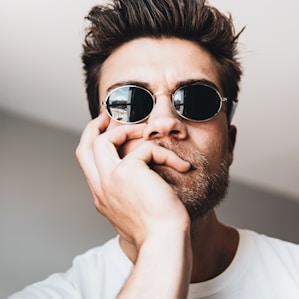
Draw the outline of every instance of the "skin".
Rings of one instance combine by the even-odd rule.
[[[235,127],[228,125],[224,106],[216,117],[206,122],[195,122],[184,120],[177,115],[172,105],[168,93],[158,95],[154,108],[149,118],[141,124],[124,125],[110,119],[105,112],[89,123],[83,133],[76,153],[91,190],[97,210],[109,220],[120,235],[120,244],[123,250],[135,265],[131,275],[117,298],[143,298],[187,298],[189,282],[199,282],[213,278],[225,270],[234,257],[238,242],[238,235],[235,230],[220,223],[212,209],[205,216],[191,222],[188,214],[177,194],[177,186],[168,184],[156,172],[149,168],[149,163],[174,175],[179,179],[191,177],[192,163],[184,155],[158,145],[157,140],[170,144],[175,141],[190,150],[195,148],[205,155],[209,162],[211,169],[215,169],[224,158],[230,166],[233,160],[233,154],[236,132]],[[105,98],[110,89],[116,86],[131,83],[144,85],[155,94],[162,91],[172,92],[184,81],[197,79],[210,81],[222,93],[220,82],[214,58],[205,49],[190,41],[173,38],[158,39],[142,38],[124,44],[113,52],[104,63],[100,75],[99,90],[101,101]]]

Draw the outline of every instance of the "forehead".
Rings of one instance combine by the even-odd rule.
[[[115,50],[104,62],[101,70],[99,86],[100,98],[104,97],[111,86],[119,84],[134,82],[146,82],[152,92],[157,92],[163,90],[172,90],[177,86],[179,82],[184,82],[189,80],[200,79],[209,81],[214,83],[221,92],[220,82],[215,59],[209,52],[199,45],[194,42],[186,40],[174,38],[152,39],[154,38],[140,38],[126,43]]]

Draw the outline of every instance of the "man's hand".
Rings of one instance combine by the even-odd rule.
[[[185,208],[170,186],[155,172],[148,166],[152,164],[159,164],[178,172],[187,172],[191,165],[180,158],[173,152],[149,141],[136,142],[134,147],[121,159],[118,149],[133,140],[142,139],[145,124],[129,125],[122,125],[106,131],[110,118],[103,112],[99,117],[91,121],[83,132],[76,154],[87,180],[92,193],[97,210],[109,220],[123,239],[134,246],[138,257],[134,271],[122,293],[123,298],[129,297],[134,298],[141,295],[137,289],[149,288],[149,297],[153,298],[164,289],[166,298],[185,298],[186,288],[181,286],[189,282],[191,255],[191,249],[189,232],[190,222],[189,217]],[[176,280],[180,289],[172,288]],[[155,289],[155,279],[158,284]],[[179,293],[178,297],[172,296]],[[168,286],[164,285],[172,282]],[[143,293],[142,298],[146,298]]]
[[[129,125],[122,125],[105,132],[109,119],[104,112],[96,119],[90,122],[83,133],[80,143],[77,149],[77,157],[85,174],[93,196],[97,210],[111,221],[118,233],[127,240],[140,246],[148,235],[158,230],[179,227],[189,219],[186,210],[170,186],[155,172],[148,165],[152,163],[169,167],[179,172],[185,172],[189,170],[190,164],[180,158],[171,151],[148,141],[140,143],[123,158],[120,158],[117,149],[129,141],[142,138],[145,124]]]

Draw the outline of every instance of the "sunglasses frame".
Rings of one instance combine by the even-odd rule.
[[[150,115],[153,109],[150,112],[146,117],[137,121],[133,122],[122,121],[114,118],[108,111],[108,99],[111,95],[111,94],[120,89],[125,88],[129,88],[134,87],[143,90],[149,94],[153,102],[153,108],[156,102],[156,97],[159,95],[166,94],[171,96],[171,101],[173,105],[175,112],[182,118],[189,121],[198,122],[205,122],[210,120],[217,116],[221,110],[224,102],[228,102],[227,98],[222,96],[216,88],[207,84],[201,83],[195,83],[193,84],[189,84],[181,86],[174,91],[173,93],[168,91],[161,91],[154,94],[146,88],[141,86],[130,84],[117,87],[111,90],[106,97],[104,101],[100,101],[102,105],[105,105],[106,111],[110,118],[117,122],[124,124],[133,124],[140,123],[146,120]],[[175,94],[179,91],[184,88],[188,87],[190,86],[204,86],[209,88],[215,91],[219,98],[220,102],[219,108],[215,114],[209,118],[202,120],[197,120],[189,118],[179,113],[176,109],[174,102],[175,98]],[[228,122],[230,123],[231,121],[237,106],[238,101],[237,99],[232,101],[232,105],[231,110],[228,116]]]

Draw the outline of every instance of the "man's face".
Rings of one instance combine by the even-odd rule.
[[[205,80],[216,86],[220,93],[222,93],[215,60],[205,49],[190,41],[172,38],[158,39],[142,38],[128,42],[117,49],[107,58],[102,67],[99,88],[100,99],[104,100],[112,86],[131,84],[145,86],[154,94],[163,91],[156,99],[155,105],[150,115],[144,122],[146,126],[142,139],[128,141],[119,151],[121,156],[125,155],[140,142],[151,141],[169,149],[185,160],[189,161],[193,167],[186,173],[179,173],[173,169],[162,165],[150,165],[164,180],[168,182],[185,205],[192,219],[201,216],[216,205],[224,196],[227,188],[228,180],[228,168],[232,161],[235,132],[234,128],[228,129],[225,104],[215,118],[204,122],[196,122],[182,119],[176,112],[171,102],[171,96],[166,92],[172,92],[185,82],[191,80]],[[111,120],[107,130],[123,124]]]

